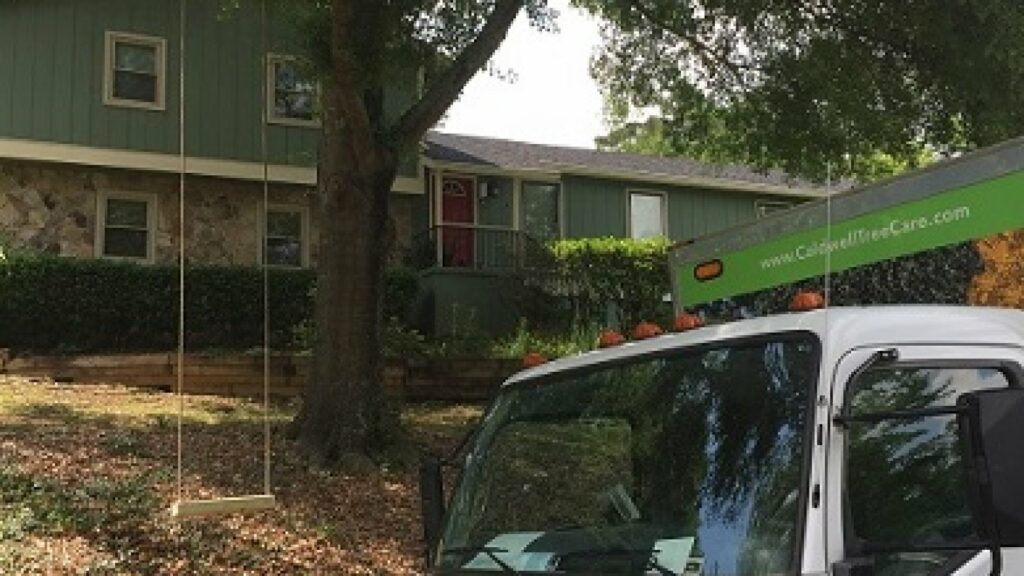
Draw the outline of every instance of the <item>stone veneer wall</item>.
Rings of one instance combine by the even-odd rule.
[[[96,256],[97,203],[101,192],[151,193],[157,200],[156,259],[157,263],[174,263],[178,253],[178,177],[173,174],[88,167],[53,163],[0,160],[0,243],[15,248],[71,257],[90,258]],[[263,189],[261,182],[190,176],[186,183],[186,252],[189,260],[196,263],[226,265],[253,265],[258,263],[260,235],[258,218]],[[411,234],[412,199],[395,194],[391,201],[392,227],[399,245],[406,245]],[[269,191],[270,204],[310,207],[314,189],[298,185],[272,184]],[[310,261],[315,265],[318,245],[317,226],[310,209]]]

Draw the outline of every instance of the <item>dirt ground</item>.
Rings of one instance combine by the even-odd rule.
[[[283,432],[295,409],[295,404],[275,404],[270,416],[273,453],[272,482],[279,505],[273,511],[176,522],[167,513],[176,495],[178,399],[173,395],[109,386],[56,384],[0,376],[0,574],[190,574],[280,574],[403,575],[420,573],[422,546],[415,465],[369,468],[359,473],[326,471],[305,465]],[[186,396],[182,429],[184,498],[191,499],[261,492],[263,473],[263,422],[259,404],[244,400]],[[450,450],[479,414],[479,406],[408,406],[402,416],[418,449]]]

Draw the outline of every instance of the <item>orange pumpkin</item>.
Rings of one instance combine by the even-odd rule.
[[[645,339],[657,336],[662,334],[662,329],[656,324],[650,322],[642,321],[634,328],[633,333],[634,339],[639,340]]]
[[[532,368],[547,362],[548,360],[543,354],[536,352],[532,352],[525,355],[522,360],[522,364],[524,368]]]
[[[806,291],[802,291],[795,294],[791,300],[790,307],[790,311],[805,311],[817,309],[825,307],[824,297],[819,292]]]
[[[677,332],[682,332],[702,327],[704,324],[703,320],[700,315],[694,314],[684,313],[676,316],[673,325],[673,330]]]
[[[605,330],[601,332],[598,341],[598,348],[605,348],[620,345],[626,340],[623,335],[616,331],[612,330]]]

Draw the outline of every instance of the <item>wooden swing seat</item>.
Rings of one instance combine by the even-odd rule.
[[[201,500],[183,500],[173,503],[170,511],[172,518],[178,519],[199,518],[209,516],[268,510],[276,507],[276,497],[271,494],[257,494]]]

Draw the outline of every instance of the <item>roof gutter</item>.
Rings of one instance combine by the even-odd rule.
[[[728,191],[738,191],[804,199],[824,198],[827,192],[822,189],[792,187],[734,179],[694,176],[683,176],[643,171],[614,170],[600,169],[583,165],[556,163],[545,164],[550,167],[544,169],[534,168],[508,167],[495,164],[482,164],[467,162],[453,162],[428,158],[424,158],[424,166],[460,172],[517,177],[526,179],[533,178],[541,180],[557,180],[563,175],[614,179],[677,186],[696,187]]]

